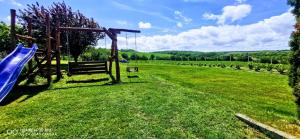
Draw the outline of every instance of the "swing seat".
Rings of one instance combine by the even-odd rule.
[[[102,73],[108,74],[107,63],[106,61],[97,61],[89,62],[86,61],[82,62],[69,62],[69,71],[68,76],[77,75],[87,74],[89,75],[93,74]]]
[[[133,67],[127,67],[126,70],[128,72],[138,72],[139,70],[139,68],[135,66]]]

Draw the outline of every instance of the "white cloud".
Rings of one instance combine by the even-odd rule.
[[[8,25],[10,25],[11,16],[5,16],[7,17],[0,18],[0,21],[2,21]],[[1,3],[1,0],[0,1]]]
[[[12,4],[19,7],[23,6],[23,5],[15,0],[10,0]]]
[[[151,23],[147,22],[144,22],[142,21],[138,23],[139,28],[144,29],[150,29],[152,27]]]
[[[11,17],[10,15],[6,17],[5,20],[6,23],[10,23]]]
[[[232,22],[242,19],[249,15],[251,13],[252,9],[251,5],[245,4],[239,4],[241,5],[231,6],[225,6],[222,11],[223,11],[221,15],[217,15],[209,13],[206,13],[202,16],[206,19],[215,20],[217,20],[218,25],[219,24],[225,24],[229,19]]]
[[[183,15],[182,12],[176,10],[175,12],[174,10],[175,18],[178,19],[182,20],[186,23],[190,23],[192,20],[192,19]]]
[[[23,5],[19,2],[16,1],[18,0],[0,0],[0,2],[7,2],[15,6],[22,7]]]
[[[293,16],[289,11],[280,15],[271,17],[267,19],[252,24],[246,25],[226,25],[208,26],[204,26],[199,28],[193,29],[174,35],[169,34],[165,35],[143,36],[137,37],[138,51],[151,51],[174,50],[183,50],[206,51],[241,51],[245,50],[249,51],[254,50],[271,50],[288,49],[288,43],[290,34],[293,30],[293,24],[296,22]],[[124,45],[125,39],[120,37],[119,41],[121,50]],[[129,38],[128,40],[129,44],[134,44],[134,38]],[[130,47],[135,48],[129,45]]]
[[[178,22],[177,25],[177,27],[182,28],[183,26],[181,22]]]

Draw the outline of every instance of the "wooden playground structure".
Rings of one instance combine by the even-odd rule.
[[[93,61],[73,62],[69,62],[68,70],[70,75],[88,74],[101,73],[109,74],[114,82],[121,82],[120,71],[120,65],[119,63],[117,37],[121,32],[140,33],[140,30],[119,29],[113,28],[105,29],[107,28],[92,28],[70,27],[64,27],[60,26],[60,23],[56,23],[55,30],[55,37],[51,36],[50,17],[48,13],[45,18],[46,34],[46,41],[44,49],[39,48],[35,55],[34,54],[34,59],[28,62],[28,71],[22,79],[33,78],[38,75],[40,75],[47,78],[48,85],[52,82],[52,75],[56,75],[58,80],[60,80],[62,76],[60,59],[61,55],[61,32],[69,31],[86,32],[99,32],[104,33],[112,40],[110,58],[109,56],[108,61]],[[37,38],[32,37],[32,19],[28,18],[26,22],[27,22],[27,27],[28,35],[21,35],[17,34],[15,29],[16,25],[16,10],[12,9],[10,10],[11,16],[11,41],[14,46],[17,44],[18,39],[26,41],[28,43],[28,47],[32,46],[33,42],[37,40]],[[113,66],[113,62],[115,62],[115,76],[112,75]],[[57,62],[52,63],[53,59]]]

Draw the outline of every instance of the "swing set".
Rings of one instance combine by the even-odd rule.
[[[103,33],[107,36],[112,40],[110,56],[108,57],[108,61],[94,61],[72,62],[68,61],[68,75],[70,76],[74,75],[89,74],[102,73],[109,74],[114,82],[121,82],[120,69],[118,49],[117,40],[118,42],[117,36],[123,32],[135,33],[139,33],[142,31],[136,30],[123,29],[111,28],[108,29],[104,28],[93,28],[71,27],[62,27],[59,22],[56,22],[55,31],[55,37],[51,37],[51,28],[50,24],[51,18],[49,14],[46,14],[45,18],[46,36],[46,43],[44,46],[45,49],[38,49],[34,56],[34,63],[31,59],[28,64],[29,69],[25,76],[21,80],[26,79],[33,78],[38,75],[42,75],[47,78],[48,85],[52,80],[52,75],[56,75],[58,80],[60,80],[62,76],[60,59],[61,55],[61,32],[98,32]],[[27,25],[28,35],[22,35],[16,34],[15,25],[16,27],[16,10],[12,9],[10,10],[11,16],[11,31],[10,29],[11,37],[11,41],[14,46],[16,45],[18,39],[28,40],[29,47],[38,39],[32,37],[32,19],[28,17]],[[115,76],[112,75],[113,66],[112,66],[115,61]],[[69,41],[67,36],[67,46],[68,52],[70,47],[69,45]],[[52,63],[53,59],[57,62]]]
[[[105,28],[99,29],[101,28],[91,28],[71,27],[64,27],[58,26],[57,29],[56,38],[58,38],[57,42],[61,43],[60,42],[60,36],[61,32],[66,31],[68,36],[68,31],[69,33],[70,31],[89,32],[99,32],[104,33],[112,40],[110,57],[108,57],[108,61],[93,61],[73,62],[68,62],[68,75],[70,76],[74,75],[89,74],[102,73],[109,74],[113,81],[119,82],[121,81],[120,74],[120,67],[118,53],[117,39],[117,35],[123,33],[121,32],[140,33],[140,31],[138,30],[121,29],[111,28],[107,29]],[[116,79],[112,74],[112,63],[115,62],[115,73]],[[70,47],[69,45],[69,40],[67,35],[67,46],[68,52]]]

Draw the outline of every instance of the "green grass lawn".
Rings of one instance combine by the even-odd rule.
[[[243,113],[259,121],[294,135],[300,137],[300,131],[299,122],[295,119],[296,109],[290,87],[287,84],[288,79],[286,75],[273,74],[266,72],[258,72],[243,70],[239,71],[228,68],[224,69],[220,68],[181,66],[170,64],[140,63],[139,79],[126,79],[125,65],[122,65],[122,84],[111,85],[108,81],[97,81],[109,77],[105,75],[86,75],[69,77],[65,75],[63,79],[48,88],[42,85],[46,80],[37,78],[37,84],[16,87],[6,101],[4,105],[0,107],[0,137],[8,137],[17,138],[21,136],[8,136],[10,130],[46,128],[57,135],[45,137],[54,138],[175,138],[267,138],[233,117],[235,113]]]

